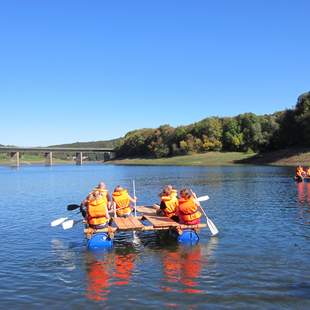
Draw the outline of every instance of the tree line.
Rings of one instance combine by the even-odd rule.
[[[167,124],[154,129],[140,129],[128,132],[125,136],[117,141],[116,150],[117,157],[156,157],[156,158],[195,153],[201,153],[211,151],[228,151],[251,152],[259,152],[297,146],[304,147],[310,147],[310,91],[298,97],[297,104],[293,109],[289,109],[269,115],[257,115],[253,113],[246,113],[233,117],[210,117],[186,126],[181,126],[174,128]]]

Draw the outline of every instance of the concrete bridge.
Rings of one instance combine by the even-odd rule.
[[[9,153],[11,158],[15,159],[15,165],[18,167],[20,164],[20,157],[22,153],[43,153],[46,159],[46,165],[52,166],[53,162],[53,153],[76,153],[76,165],[83,165],[83,153],[103,153],[108,156],[108,159],[112,159],[115,155],[115,152],[113,148],[95,148],[61,147],[0,147],[0,153]]]

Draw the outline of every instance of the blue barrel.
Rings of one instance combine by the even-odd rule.
[[[198,243],[199,239],[199,235],[193,230],[191,229],[189,230],[184,230],[181,235],[179,235],[177,239],[178,241],[179,242],[183,244],[194,244]]]
[[[113,240],[109,238],[108,234],[106,233],[95,233],[87,242],[87,248],[90,250],[99,250],[112,248],[113,244]]]

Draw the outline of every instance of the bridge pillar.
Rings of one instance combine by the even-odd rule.
[[[11,152],[10,155],[12,159],[13,157],[13,161],[15,158],[15,164],[16,162],[15,166],[18,167],[20,166],[20,152],[18,151],[16,152]]]
[[[53,164],[53,159],[52,155],[53,157],[53,152],[47,152],[45,153],[45,157],[46,161],[45,159],[45,164],[48,166],[52,166]]]
[[[76,154],[76,165],[82,165],[83,163],[83,153],[81,152],[77,153]]]

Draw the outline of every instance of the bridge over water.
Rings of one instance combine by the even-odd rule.
[[[115,154],[115,150],[112,148],[89,148],[67,147],[0,147],[0,153],[6,153],[10,154],[10,157],[15,161],[15,165],[18,166],[20,165],[20,160],[21,154],[26,153],[43,153],[46,159],[46,165],[53,165],[53,153],[71,153],[76,154],[75,159],[77,165],[83,165],[83,153],[104,153],[109,159],[113,158]]]

